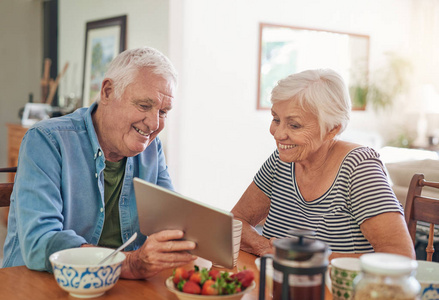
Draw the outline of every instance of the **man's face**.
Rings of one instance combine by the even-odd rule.
[[[101,93],[101,99],[99,106],[104,105],[101,126],[98,137],[107,159],[111,161],[117,161],[124,157],[134,156],[144,151],[148,145],[152,142],[164,127],[168,111],[171,110],[173,101],[175,85],[174,80],[168,80],[159,75],[155,75],[146,70],[141,70],[132,83],[126,87],[124,92],[119,99],[115,98],[114,91],[114,86],[111,80],[104,81]]]

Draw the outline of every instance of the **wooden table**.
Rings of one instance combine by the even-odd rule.
[[[79,299],[71,296],[57,285],[53,275],[49,273],[29,270],[24,266],[0,269],[0,299],[32,299],[36,300],[43,299]],[[172,293],[168,291],[164,284],[167,277],[171,276],[172,270],[166,270],[145,281],[141,280],[130,280],[120,279],[113,288],[106,292],[103,296],[96,298],[100,300],[109,299],[126,299],[133,300],[140,299],[144,300],[149,299],[159,300],[164,299],[177,300],[177,297]],[[255,274],[256,288],[252,291],[244,296],[241,300],[257,300],[259,289],[259,272],[254,262],[256,257],[240,250],[237,267],[229,271],[234,272],[245,267],[248,269],[253,270]],[[211,262],[203,259],[198,259],[194,262],[199,266],[209,268],[211,267]],[[326,289],[325,300],[332,300],[332,294]]]

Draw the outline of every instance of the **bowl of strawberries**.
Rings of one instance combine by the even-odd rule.
[[[181,300],[198,300],[202,299],[217,300],[237,300],[242,298],[245,293],[249,292],[255,288],[256,284],[254,280],[254,276],[253,271],[245,269],[236,273],[232,273],[225,271],[221,271],[214,269],[200,268],[194,265],[194,268],[189,270],[182,267],[174,269],[173,274],[166,281],[166,287],[177,296]]]

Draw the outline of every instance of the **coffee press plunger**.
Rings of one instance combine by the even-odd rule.
[[[315,235],[315,232],[306,230],[295,230],[290,232],[293,237],[274,240],[273,244],[275,249],[275,255],[265,255],[261,257],[260,268],[260,279],[259,300],[265,300],[266,260],[272,258],[274,271],[273,278],[273,300],[313,300],[324,299],[325,291],[325,274],[328,264],[328,258],[330,251],[327,245],[323,242],[305,237]]]

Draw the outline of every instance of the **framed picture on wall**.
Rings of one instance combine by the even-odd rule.
[[[90,106],[96,99],[99,93],[103,77],[109,65],[113,58],[126,49],[126,27],[127,15],[88,22],[86,24],[85,43],[83,77],[82,96],[82,106]]]
[[[352,94],[353,107],[356,107],[355,95],[359,92],[352,92],[367,86],[369,70],[369,36],[352,33],[331,31],[311,28],[306,28],[284,25],[260,23],[258,80],[257,103],[257,110],[269,110],[271,106],[271,92],[279,80],[289,75],[310,69],[330,68],[338,72],[344,78]]]

